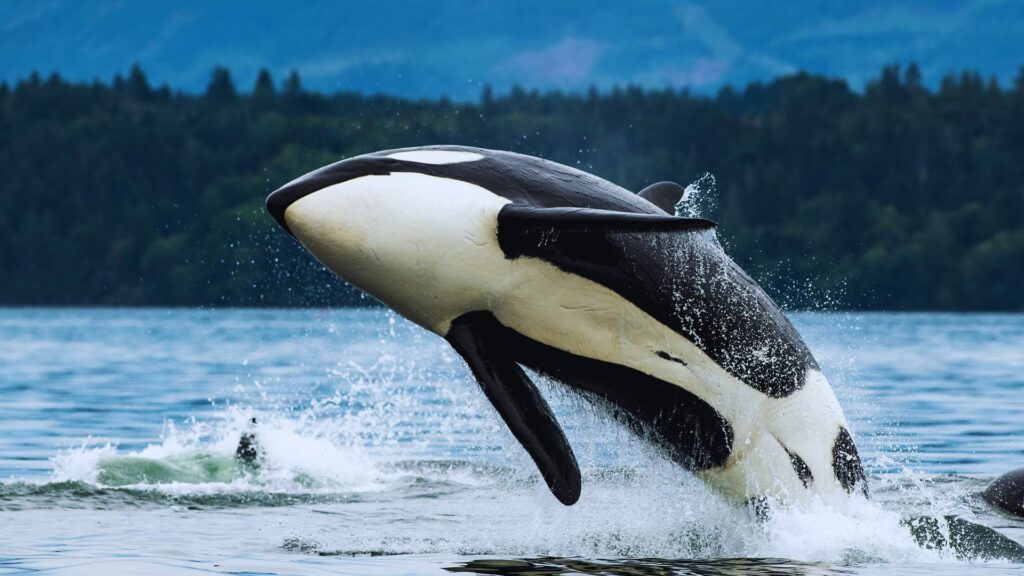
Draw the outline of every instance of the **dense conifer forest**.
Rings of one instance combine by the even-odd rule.
[[[710,172],[718,183],[705,214],[719,221],[719,235],[731,255],[787,307],[914,310],[1024,310],[1024,69],[1014,86],[1000,86],[971,72],[946,77],[936,89],[927,89],[917,68],[892,66],[858,92],[841,81],[803,73],[699,98],[684,91],[625,88],[581,94],[516,90],[498,96],[485,89],[477,103],[407,99],[345,92],[322,94],[305,91],[297,73],[276,81],[264,71],[253,87],[236,87],[227,69],[214,69],[207,91],[195,96],[151,85],[138,67],[110,82],[77,83],[36,75],[0,90],[0,305],[89,305],[320,306],[370,303],[318,266],[263,211],[264,196],[278,186],[314,168],[350,156],[386,148],[451,143],[519,151],[580,167],[634,190],[661,179],[687,184]]]

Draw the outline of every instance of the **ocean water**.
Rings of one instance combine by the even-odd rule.
[[[564,508],[549,494],[530,463],[446,343],[384,310],[156,310],[0,309],[0,573],[123,574],[232,573],[287,574],[541,574],[596,573],[634,574],[996,574],[1024,570],[1024,566],[919,547],[900,522],[908,517],[956,515],[1024,543],[1024,521],[997,514],[976,495],[994,477],[1024,463],[1024,315],[852,314],[798,313],[791,316],[825,369],[843,405],[871,477],[872,500],[814,504],[776,512],[762,522],[728,504],[593,408],[556,385],[540,382],[579,458],[585,481],[579,504]],[[264,458],[257,469],[233,458],[240,437],[246,430],[255,434]]]

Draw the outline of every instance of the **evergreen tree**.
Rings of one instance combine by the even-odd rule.
[[[269,71],[264,68],[259,71],[253,90],[253,97],[258,100],[267,101],[271,100],[275,94],[275,86]]]
[[[297,70],[293,69],[290,73],[284,84],[283,92],[287,97],[292,98],[299,96],[303,90],[299,74]]]
[[[206,92],[206,99],[211,102],[218,104],[224,104],[232,101],[237,98],[237,92],[228,69],[219,66],[214,68]]]
[[[145,75],[138,64],[134,64],[130,71],[126,87],[126,91],[131,98],[142,101],[150,97],[152,92]]]

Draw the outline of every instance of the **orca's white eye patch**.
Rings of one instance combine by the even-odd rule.
[[[484,158],[484,156],[477,153],[464,151],[446,150],[415,150],[394,153],[387,156],[389,158],[420,163],[439,165],[476,161]]]

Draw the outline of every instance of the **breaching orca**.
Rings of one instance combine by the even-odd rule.
[[[520,154],[456,146],[431,146],[378,152],[334,163],[288,183],[266,198],[270,214],[326,267],[419,325],[445,338],[465,361],[491,403],[535,462],[554,495],[567,506],[577,501],[582,485],[576,458],[549,407],[528,376],[524,367],[604,401],[618,418],[735,502],[866,492],[865,476],[843,412],[810,351],[776,304],[721,249],[707,220],[671,215],[682,188],[664,182],[637,195],[598,177],[560,164]]]

